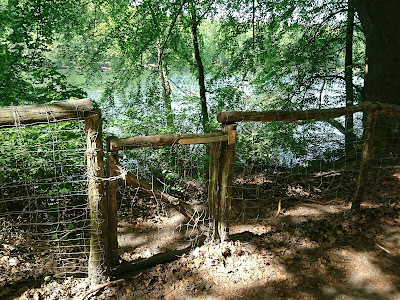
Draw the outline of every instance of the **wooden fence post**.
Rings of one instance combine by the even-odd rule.
[[[109,252],[110,266],[113,267],[119,265],[119,256],[117,234],[117,227],[118,219],[117,215],[118,209],[118,202],[117,198],[118,188],[118,179],[115,177],[118,175],[114,168],[111,167],[110,159],[114,159],[118,164],[118,150],[114,152],[111,148],[111,140],[116,138],[114,137],[107,137],[107,175],[109,179],[107,186],[108,208],[108,226],[109,246],[110,254]]]
[[[354,198],[351,209],[355,211],[359,210],[363,197],[367,181],[370,164],[373,153],[374,142],[376,129],[376,125],[378,116],[378,109],[371,109],[368,114],[367,125],[365,137],[366,138],[364,143],[360,165],[359,173],[357,181],[356,192],[355,190]]]
[[[236,145],[236,130],[237,124],[222,125],[222,132],[228,135],[228,141],[221,142],[221,149],[220,160],[219,175],[218,182],[219,180],[218,201],[218,232],[221,242],[227,239],[229,232],[229,222],[231,214],[232,185],[235,155]]]
[[[217,207],[218,199],[218,168],[219,156],[220,142],[215,142],[210,145],[209,177],[208,198],[209,213],[211,232],[210,232],[212,239],[218,238],[217,226],[218,214],[218,205]]]
[[[102,131],[102,125],[101,112],[97,111],[85,113],[85,125],[87,149],[86,151],[87,161],[88,189],[88,197],[90,213],[90,250],[88,270],[88,275],[93,284],[97,283],[101,280],[103,275],[107,275],[109,267],[108,258],[107,207],[106,198],[104,195],[104,169],[103,154]]]

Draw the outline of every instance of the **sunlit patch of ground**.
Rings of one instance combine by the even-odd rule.
[[[395,297],[400,297],[400,292],[396,290],[395,282],[392,279],[390,274],[386,274],[373,262],[380,258],[373,252],[364,252],[348,251],[340,253],[344,260],[343,264],[346,271],[345,275],[348,279],[348,283],[358,289],[363,289],[368,293],[373,294],[377,293],[388,298]]]
[[[172,210],[168,216],[157,216],[155,220],[153,219],[134,224],[126,222],[120,222],[118,228],[118,244],[120,248],[120,255],[123,260],[130,261],[141,258],[147,258],[162,252],[188,246],[187,240],[185,237],[186,228],[181,226],[185,218],[180,214]]]

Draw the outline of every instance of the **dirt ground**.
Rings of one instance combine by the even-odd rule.
[[[273,217],[277,210],[268,208],[271,216],[250,221],[238,218],[231,224],[229,241],[219,244],[207,243],[191,250],[174,261],[158,265],[126,276],[121,280],[114,282],[117,278],[109,278],[111,283],[84,297],[89,299],[297,299],[400,299],[400,166],[385,168],[368,188],[359,214],[351,213],[349,205],[323,205],[296,200],[290,203],[282,203],[282,210],[278,217]],[[133,222],[123,219],[119,224],[119,240],[121,260],[132,261],[151,257],[156,254],[189,246],[188,236],[195,237],[198,233],[181,225],[182,216],[176,212],[165,210],[155,215],[138,215]],[[92,287],[85,278],[67,278],[16,285],[6,299],[81,299]],[[235,209],[240,212],[241,207]]]

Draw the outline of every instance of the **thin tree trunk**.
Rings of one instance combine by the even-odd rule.
[[[354,24],[355,9],[354,6],[354,0],[348,0],[348,8],[346,30],[345,58],[345,76],[346,106],[351,106],[354,104],[353,81],[353,46]],[[354,124],[353,115],[347,115],[345,118],[345,149],[347,154],[354,146],[355,137],[354,132]]]
[[[161,49],[159,43],[158,45],[158,61],[159,73],[162,86],[162,94],[164,103],[164,107],[166,112],[166,117],[168,129],[168,132],[172,133],[175,132],[174,123],[174,115],[172,110],[171,97],[171,90],[168,77],[167,72],[164,61],[163,61]]]
[[[197,35],[198,28],[198,24],[197,20],[196,13],[193,7],[191,7],[192,25],[191,27],[192,31],[192,36],[194,52],[195,57],[198,71],[198,82],[200,90],[201,112],[202,116],[202,120],[203,129],[205,133],[209,132],[209,128],[208,124],[209,120],[207,105],[206,96],[205,79],[204,70],[201,58],[200,53],[198,42],[198,33]]]

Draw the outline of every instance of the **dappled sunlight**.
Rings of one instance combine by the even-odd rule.
[[[303,219],[304,218],[310,218],[321,217],[325,216],[329,214],[337,214],[343,212],[343,207],[339,206],[329,205],[328,206],[313,204],[303,203],[299,203],[301,204],[297,204],[295,208],[291,209],[285,210],[284,216],[289,217],[294,221],[299,217],[302,221]]]
[[[242,293],[244,289],[253,287],[261,284],[266,285],[283,281],[288,280],[288,276],[284,266],[278,263],[270,262],[265,260],[266,253],[253,253],[254,244],[246,243],[237,242],[227,242],[217,245],[206,245],[196,249],[189,255],[182,257],[181,262],[189,268],[192,272],[186,279],[188,290],[179,288],[169,293],[176,299],[180,299],[183,295],[189,298],[194,296],[200,300],[202,296],[206,299],[212,299],[216,297],[219,299]]]
[[[343,269],[347,279],[348,284],[357,289],[364,289],[366,293],[373,294],[378,293],[389,298],[400,297],[400,292],[396,290],[396,284],[393,279],[393,275],[384,273],[379,266],[374,263],[380,257],[376,257],[376,253],[370,252],[342,251],[336,254],[342,259]]]
[[[120,222],[118,229],[118,243],[120,250],[120,255],[123,260],[130,261],[142,258],[148,258],[159,253],[174,249],[186,247],[188,243],[186,239],[185,227],[180,226],[184,220],[183,215],[173,212],[172,211],[170,217],[157,216],[157,220],[153,219],[145,220],[136,224],[132,224],[125,222]]]

